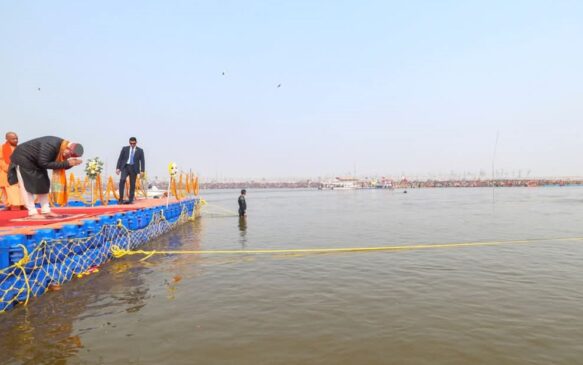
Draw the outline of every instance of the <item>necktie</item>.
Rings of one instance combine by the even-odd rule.
[[[134,148],[131,148],[130,155],[130,165],[133,165],[134,163]]]

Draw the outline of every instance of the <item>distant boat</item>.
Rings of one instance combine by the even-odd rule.
[[[384,180],[376,181],[374,184],[374,188],[377,189],[394,189],[392,180],[386,180],[382,179]]]
[[[152,186],[147,192],[147,197],[157,199],[165,197],[167,193],[165,190],[161,190],[155,186]]]
[[[336,177],[335,179],[320,183],[319,190],[353,190],[361,187],[358,184],[358,179],[352,178],[346,178]]]

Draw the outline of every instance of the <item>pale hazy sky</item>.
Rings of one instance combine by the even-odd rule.
[[[45,135],[56,135],[84,143],[87,157],[98,156],[107,161],[111,174],[120,149],[133,134],[145,151],[149,176],[165,175],[168,161],[176,161],[181,167],[199,172],[204,177],[314,177],[355,172],[359,175],[443,174],[484,171],[490,177],[497,130],[499,135],[495,166],[510,173],[531,170],[531,176],[583,175],[583,1],[315,1],[23,1],[0,0],[0,118],[2,129],[18,131],[21,141]]]

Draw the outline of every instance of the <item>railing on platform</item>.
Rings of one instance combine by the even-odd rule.
[[[95,179],[90,179],[86,176],[83,178],[77,177],[72,172],[69,176],[67,184],[67,201],[79,201],[88,206],[101,205],[108,205],[110,201],[119,201],[118,186],[110,175],[104,184],[101,175],[97,175]],[[198,177],[192,174],[180,173],[176,178],[171,177],[169,184],[169,194],[179,200],[185,199],[190,196],[198,197],[199,193],[199,181]],[[148,187],[145,179],[138,178],[136,181],[136,192],[137,196],[148,197]],[[49,198],[52,206],[57,206],[50,193]],[[125,191],[129,191],[129,181],[126,181]]]

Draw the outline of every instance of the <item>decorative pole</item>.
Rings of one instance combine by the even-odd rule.
[[[168,184],[166,198],[166,208],[168,208],[169,202],[170,190],[170,186],[172,181],[172,177],[170,177],[170,180]]]
[[[173,180],[178,172],[178,168],[175,162],[170,162],[168,166],[168,169],[170,177],[169,183],[167,188],[166,207],[169,205],[170,191]]]
[[[103,170],[103,162],[98,159],[100,158],[96,157],[93,159],[89,159],[86,164],[85,168],[85,172],[90,181],[91,189],[91,207],[93,207],[95,202],[94,197],[94,185],[96,178]]]

